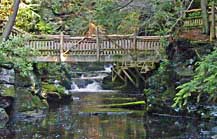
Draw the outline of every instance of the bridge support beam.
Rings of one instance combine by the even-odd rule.
[[[123,82],[123,86],[127,87],[132,86],[134,88],[138,89],[142,91],[144,89],[146,82],[146,73],[149,71],[153,70],[155,68],[154,63],[150,62],[132,62],[130,63],[118,64],[113,68],[112,73],[112,82]],[[145,70],[144,68],[145,65]]]

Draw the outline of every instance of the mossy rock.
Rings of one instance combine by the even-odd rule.
[[[43,83],[42,86],[43,91],[46,92],[56,92],[63,95],[65,91],[65,88],[64,87],[59,85],[57,86],[53,84]]]
[[[37,96],[33,95],[29,92],[25,90],[19,90],[17,94],[17,105],[15,106],[19,112],[31,111],[37,109],[44,109],[48,107],[48,105],[47,105]]]
[[[15,91],[14,86],[9,86],[11,87],[2,86],[4,87],[1,87],[2,92],[1,93],[0,92],[1,96],[6,96],[15,97],[16,95]]]

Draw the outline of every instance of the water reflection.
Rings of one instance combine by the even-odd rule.
[[[121,110],[117,110],[113,109],[109,110],[93,108],[96,103],[102,103],[101,99],[106,98],[97,94],[95,95],[81,95],[81,101],[72,103],[73,104],[57,107],[59,108],[52,108],[47,112],[45,118],[41,117],[35,119],[30,117],[20,118],[16,120],[15,124],[11,125],[8,129],[4,129],[0,130],[0,136],[11,139],[35,139],[40,138],[51,139],[55,138],[68,139],[209,139],[217,137],[217,127],[215,122],[209,122],[209,123],[201,121],[162,117],[150,116],[146,116],[139,114],[135,111]]]
[[[74,114],[66,107],[65,109],[61,108],[56,111],[50,111],[45,119],[37,120],[33,122],[31,121],[29,122],[25,121],[25,122],[21,121],[16,123],[15,129],[20,129],[16,131],[16,138],[58,138],[81,139],[144,139],[146,135],[143,122],[143,117],[135,117],[130,115],[124,114],[114,114],[109,115],[107,114],[91,115],[83,113],[81,114]]]

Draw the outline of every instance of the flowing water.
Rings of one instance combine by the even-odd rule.
[[[57,138],[64,139],[217,139],[217,123],[213,122],[207,122],[190,119],[165,117],[145,116],[145,113],[141,110],[134,110],[115,108],[107,108],[102,106],[113,103],[131,101],[136,97],[124,94],[111,90],[103,90],[101,86],[101,78],[105,77],[105,72],[96,72],[98,73],[95,77],[88,75],[82,74],[77,81],[73,80],[72,83],[70,92],[73,95],[74,101],[66,105],[51,106],[48,111],[36,111],[27,116],[19,113],[16,117],[14,123],[10,124],[7,129],[0,129],[0,136],[6,136],[3,138],[14,139],[53,139]],[[106,72],[110,72],[108,68]]]

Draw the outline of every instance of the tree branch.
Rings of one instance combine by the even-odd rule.
[[[113,10],[111,11],[118,11],[126,7],[131,4],[134,0],[130,0],[129,2],[124,5]]]
[[[18,12],[20,1],[21,0],[14,0],[13,10],[13,14],[11,15],[10,15],[8,23],[7,23],[2,35],[2,38],[1,39],[5,41],[6,40],[8,39],[13,27],[15,23],[16,17]]]
[[[184,14],[182,14],[176,21],[167,33],[167,34],[172,32],[173,30],[176,26],[182,19],[184,16],[183,17]],[[186,13],[186,11],[188,11],[192,5],[194,1],[195,0],[191,0],[190,4],[189,5],[185,11],[183,12]]]

